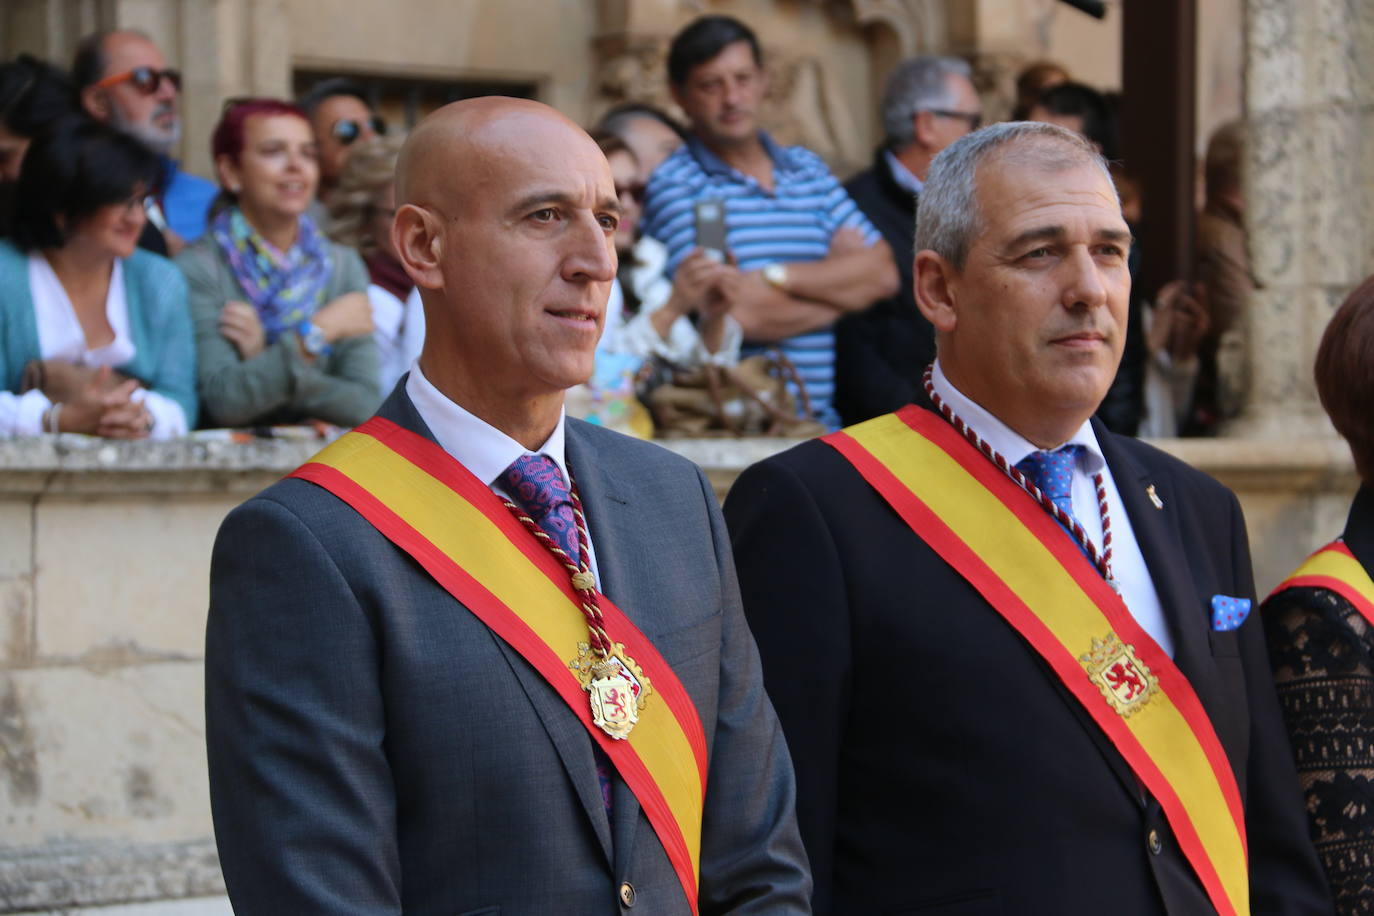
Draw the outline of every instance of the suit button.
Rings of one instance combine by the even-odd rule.
[[[627,908],[633,907],[636,899],[636,893],[634,887],[629,882],[625,882],[620,885],[619,893],[620,899],[623,905]]]
[[[1152,828],[1147,835],[1147,843],[1150,853],[1154,855],[1159,855],[1162,850],[1162,841],[1159,832]]]

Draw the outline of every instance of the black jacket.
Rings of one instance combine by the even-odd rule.
[[[845,188],[889,244],[899,272],[900,286],[896,296],[881,300],[862,312],[844,317],[836,326],[836,406],[845,424],[853,424],[894,410],[916,399],[923,371],[935,356],[934,329],[916,308],[913,292],[913,247],[917,199],[894,180],[882,149],[877,150],[873,167],[851,178]]]
[[[1039,655],[977,591],[924,542],[836,450],[816,439],[752,466],[735,483],[725,506],[747,618],[758,642],[767,688],[783,726],[797,771],[798,815],[814,876],[816,914],[934,913],[967,916],[1094,916],[1108,911],[1139,916],[1191,916],[1215,913],[1155,800],[1144,793],[1122,757]],[[1300,791],[1269,670],[1258,612],[1233,632],[1210,629],[1210,598],[1216,594],[1254,598],[1244,522],[1234,496],[1214,480],[1144,443],[1094,426],[1171,628],[1177,666],[1193,686],[1232,765],[1246,812],[1254,914],[1329,914],[1331,904],[1307,831]],[[1152,486],[1164,505],[1155,509],[1145,488]],[[1155,853],[1148,838],[1154,830],[1162,841]]]

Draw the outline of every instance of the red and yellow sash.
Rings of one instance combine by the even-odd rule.
[[[1248,856],[1241,799],[1230,763],[1197,696],[1175,664],[1139,626],[1122,601],[1048,513],[938,415],[912,405],[826,437],[926,543],[967,580],[1045,660],[1109,738],[1150,793],[1158,800],[1182,848],[1215,907],[1224,916],[1249,914]]]
[[[565,568],[520,524],[490,489],[436,444],[383,418],[374,418],[325,448],[291,475],[320,485],[343,500],[422,566],[444,588],[534,666],[567,703],[631,788],[665,849],[695,913],[697,909],[701,823],[707,775],[706,741],[699,716],[685,689],[653,645],[607,597],[599,595],[607,630],[651,679],[653,694],[629,738],[614,741],[593,724],[587,695],[570,663],[588,637],[587,626]]]
[[[1352,554],[1344,541],[1337,540],[1316,551],[1297,569],[1271,593],[1270,597],[1288,589],[1298,587],[1317,587],[1334,591],[1349,601],[1370,624],[1374,626],[1374,582],[1365,568]]]

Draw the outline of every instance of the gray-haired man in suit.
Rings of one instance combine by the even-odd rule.
[[[584,132],[546,105],[486,97],[448,105],[419,125],[401,154],[393,241],[424,299],[428,334],[421,357],[374,419],[227,517],[214,549],[207,647],[207,736],[213,812],[226,886],[241,913],[614,913],[633,907],[653,913],[808,913],[810,880],[795,824],[793,772],[739,604],[729,545],[709,484],[696,467],[657,448],[563,417],[563,391],[588,377],[616,264],[612,240],[619,210],[606,160]]]

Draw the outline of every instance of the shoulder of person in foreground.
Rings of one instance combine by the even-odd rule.
[[[371,612],[351,585],[347,553],[368,542],[363,527],[329,492],[301,480],[287,478],[230,512],[219,530],[212,557],[205,658],[207,755],[213,820],[226,885],[237,910],[259,913],[327,912],[356,915],[400,912],[395,790],[384,750],[386,715],[380,690],[380,659]]]

